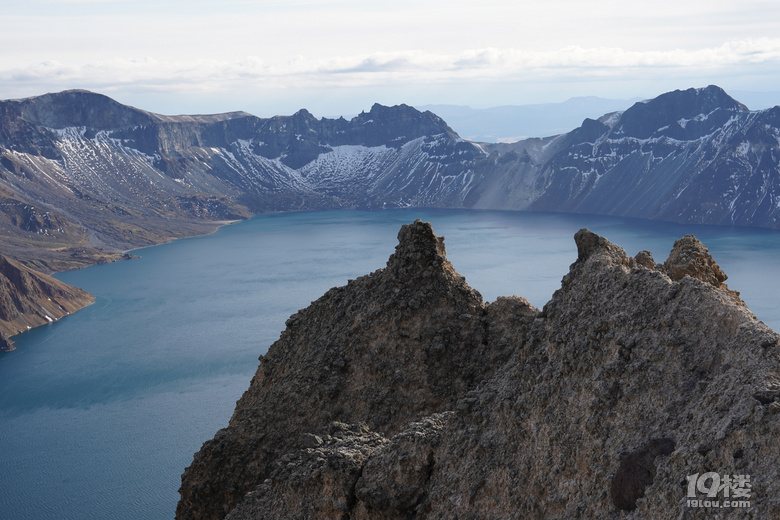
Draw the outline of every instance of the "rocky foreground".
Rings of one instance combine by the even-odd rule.
[[[621,248],[585,229],[575,235],[579,256],[548,304],[541,311],[515,295],[486,304],[446,260],[443,239],[419,220],[399,231],[399,244],[385,268],[333,289],[288,320],[286,329],[265,356],[227,426],[203,446],[183,475],[177,519],[295,519],[648,518],[780,518],[780,336],[755,318],[736,293],[723,283],[726,278],[703,245],[692,235],[678,240],[666,262],[657,264],[646,250],[631,258]]]

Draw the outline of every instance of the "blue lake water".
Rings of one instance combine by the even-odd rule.
[[[395,245],[399,227],[418,218],[432,222],[437,233],[445,236],[448,256],[458,272],[490,302],[500,295],[520,294],[541,308],[577,256],[572,234],[585,226],[625,248],[630,256],[645,248],[659,261],[665,260],[675,239],[692,232],[703,241],[756,315],[776,330],[780,328],[778,306],[780,233],[763,230],[682,225],[609,217],[514,212],[408,209],[376,212],[340,211],[265,215],[224,228],[213,234],[137,251],[143,258],[59,274],[60,279],[95,294],[95,304],[65,319],[15,337],[18,350],[0,355],[0,518],[20,520],[173,519],[181,474],[201,444],[227,423],[235,405],[257,368],[257,358],[277,339],[287,317],[335,286],[384,266]]]

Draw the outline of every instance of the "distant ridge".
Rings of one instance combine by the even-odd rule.
[[[560,103],[499,106],[487,108],[472,108],[467,106],[431,104],[417,107],[421,110],[428,110],[437,114],[447,121],[461,136],[472,141],[487,142],[515,142],[525,138],[557,135],[568,132],[579,126],[585,118],[597,118],[606,113],[625,110],[640,99],[627,100],[609,99],[590,96],[588,97],[576,97]]]

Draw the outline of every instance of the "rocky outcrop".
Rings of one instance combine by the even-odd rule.
[[[95,299],[83,290],[70,286],[50,276],[37,272],[7,258],[0,256],[0,351],[13,349],[13,344],[6,338],[31,328],[53,322],[92,303]]]
[[[631,258],[623,249],[585,229],[575,235],[579,256],[548,304],[540,311],[516,296],[485,304],[446,261],[442,240],[424,222],[402,227],[398,247],[385,268],[333,290],[291,318],[279,340],[269,350],[227,427],[205,444],[183,476],[177,518],[238,520],[296,518],[368,519],[448,518],[706,518],[729,514],[766,519],[780,516],[780,336],[760,322],[723,282],[725,276],[701,243],[690,235],[677,242],[667,261],[659,265],[646,250]],[[727,501],[730,493],[750,502],[734,504],[735,511],[696,506],[698,499]],[[706,495],[716,473],[723,486]]]
[[[446,260],[442,238],[434,235],[429,224],[418,223],[401,229],[398,246],[385,268],[331,290],[288,320],[286,329],[264,357],[250,387],[238,403],[229,426],[204,445],[183,477],[178,514],[179,518],[221,518],[269,475],[280,457],[311,442],[301,434],[325,432],[333,421],[348,423],[364,422],[371,429],[390,436],[402,430],[409,422],[455,406],[456,401],[505,363],[512,349],[509,343],[490,342],[486,322],[488,315],[479,293],[471,289]],[[533,312],[525,301],[514,306],[517,313]]]

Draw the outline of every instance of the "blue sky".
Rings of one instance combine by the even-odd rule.
[[[13,0],[4,2],[0,38],[0,99],[17,98],[74,88],[98,91],[130,105],[165,114],[204,113],[243,110],[265,117],[306,108],[318,116],[356,114],[375,103],[420,105],[445,103],[483,107],[562,101],[575,96],[596,96],[620,99],[651,97],[670,90],[718,84],[728,91],[780,91],[780,3],[775,0],[657,0],[650,2],[563,0],[525,1],[394,0],[388,2],[297,0],[279,1]]]

